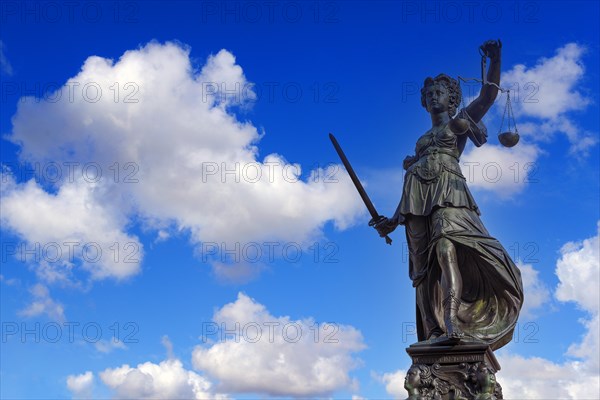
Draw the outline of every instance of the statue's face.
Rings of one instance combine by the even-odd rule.
[[[421,384],[420,377],[420,372],[418,368],[410,368],[405,378],[405,382],[404,386],[407,390],[419,388]]]
[[[439,113],[444,111],[448,111],[449,105],[449,93],[446,87],[442,84],[436,83],[425,88],[425,100],[428,112],[432,113]]]
[[[476,376],[478,384],[481,389],[482,393],[492,393],[495,387],[496,382],[494,374],[485,366],[481,366],[478,370]]]

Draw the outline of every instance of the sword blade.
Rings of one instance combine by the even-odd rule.
[[[358,192],[369,212],[372,218],[370,225],[373,225],[380,221],[383,217],[379,215],[364,188],[357,175],[351,165],[342,149],[337,140],[333,134],[329,133],[329,137],[336,151],[348,173]],[[387,244],[391,244],[392,241],[386,234],[385,239]]]

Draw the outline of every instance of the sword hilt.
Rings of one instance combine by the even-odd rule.
[[[369,226],[374,226],[380,222],[385,218],[377,213],[374,206],[365,191],[361,183],[340,146],[333,134],[329,133],[329,137],[333,145],[348,173],[359,194],[366,206],[369,211],[370,215],[373,217],[369,223]],[[387,244],[391,244],[392,241],[386,234],[385,239]]]
[[[383,220],[385,219],[385,217],[381,215],[377,216],[379,217],[374,217],[369,221],[368,225],[373,227],[379,223]]]
[[[373,217],[369,222],[368,225],[372,227],[374,227],[383,220],[386,218],[380,214],[377,218]],[[387,235],[385,235],[384,238],[385,238],[386,244],[391,245],[392,243],[392,239]]]

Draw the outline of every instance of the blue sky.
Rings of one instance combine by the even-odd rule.
[[[405,396],[403,378],[410,361],[404,350],[414,340],[414,293],[408,275],[403,228],[392,233],[393,245],[388,247],[367,224],[369,218],[339,162],[326,134],[334,132],[381,214],[392,215],[401,196],[404,157],[413,153],[415,140],[429,128],[430,118],[421,106],[419,90],[425,78],[443,72],[456,77],[480,77],[478,46],[488,39],[502,39],[502,86],[510,88],[521,141],[514,149],[500,148],[497,138],[505,99],[503,94],[485,118],[491,140],[481,148],[467,147],[461,160],[487,229],[503,243],[523,271],[526,301],[513,342],[497,353],[503,369],[498,376],[507,398],[589,398],[598,395],[598,325],[599,117],[598,2],[332,2],[148,1],[47,3],[4,1],[1,7],[1,98],[2,220],[0,396],[4,398],[137,398],[276,397],[391,398]],[[476,94],[477,85],[462,85],[468,100]],[[213,330],[223,324],[234,332],[228,336]]]

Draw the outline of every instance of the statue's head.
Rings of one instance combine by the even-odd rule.
[[[496,379],[494,373],[483,363],[478,363],[472,367],[469,374],[472,381],[476,383],[479,393],[490,394],[494,393],[496,386]]]
[[[461,101],[462,95],[458,81],[445,74],[440,74],[434,78],[429,77],[425,79],[423,87],[421,90],[421,102],[423,107],[427,109],[428,112],[434,112],[438,113],[446,110],[450,116],[454,116]]]
[[[414,364],[409,369],[405,378],[404,388],[409,391],[418,389],[422,387],[428,387],[432,382],[432,376],[430,368],[428,366],[420,364]]]

